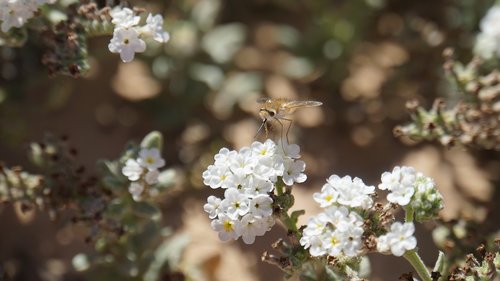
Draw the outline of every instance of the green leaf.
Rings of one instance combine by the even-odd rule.
[[[296,224],[298,221],[299,216],[303,215],[305,214],[305,210],[295,210],[297,211],[293,211],[290,216],[291,220]]]
[[[163,142],[163,138],[162,134],[158,131],[152,131],[147,135],[145,136],[140,145],[141,148],[156,148],[161,151],[162,150]]]
[[[155,252],[155,257],[153,261],[150,265],[144,276],[144,281],[155,281],[159,279],[161,272],[162,268],[168,266],[171,270],[176,268],[178,265],[185,247],[189,244],[190,240],[189,236],[183,235],[179,235],[163,242],[158,248]]]
[[[434,266],[433,271],[434,272],[438,272],[442,275],[440,276],[444,276],[444,272],[443,271],[445,268],[446,262],[444,253],[441,251],[439,251],[438,256],[438,257]]]
[[[133,205],[133,209],[135,213],[139,216],[151,218],[153,220],[158,221],[161,217],[161,213],[160,209],[156,206],[149,202],[143,201],[139,201],[141,202],[137,202]]]

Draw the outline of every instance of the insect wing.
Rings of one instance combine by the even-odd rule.
[[[285,103],[282,106],[283,109],[295,109],[305,107],[310,107],[321,106],[322,104],[322,102],[316,101],[289,101]]]

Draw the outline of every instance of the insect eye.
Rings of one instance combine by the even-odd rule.
[[[272,117],[274,117],[276,113],[275,111],[268,111],[269,115]]]

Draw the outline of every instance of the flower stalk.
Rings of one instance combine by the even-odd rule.
[[[429,271],[428,270],[420,257],[417,252],[418,251],[412,250],[408,250],[403,256],[412,266],[423,281],[432,281],[432,278]]]

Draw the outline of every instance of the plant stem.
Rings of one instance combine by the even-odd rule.
[[[413,222],[414,218],[414,211],[412,207],[408,206],[404,209],[405,211],[405,222]]]
[[[424,264],[422,260],[418,254],[415,250],[411,250],[406,252],[403,256],[412,266],[423,281],[432,281],[432,277],[431,277],[430,273]]]

